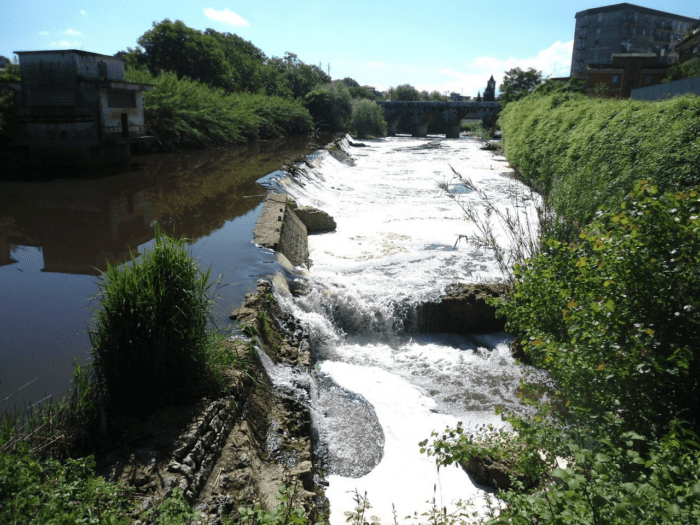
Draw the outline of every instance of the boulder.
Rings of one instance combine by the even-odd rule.
[[[487,299],[500,297],[511,292],[511,286],[504,284],[457,284],[448,289],[444,295],[437,301],[428,302],[423,304],[420,310],[418,331],[426,333],[445,332],[464,334],[474,334],[498,332],[505,330],[505,319],[496,317],[494,307],[486,303]]]
[[[461,463],[476,483],[495,488],[499,490],[508,490],[511,486],[511,474],[519,481],[522,482],[525,488],[530,488],[536,484],[536,480],[531,479],[519,472],[514,471],[510,465],[503,461],[497,461],[488,456],[476,456],[469,459],[466,464]]]

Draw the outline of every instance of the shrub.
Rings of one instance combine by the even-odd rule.
[[[533,363],[548,370],[572,404],[596,414],[613,409],[626,426],[649,437],[660,435],[674,416],[694,420],[700,401],[700,360],[696,354],[700,341],[700,269],[697,262],[700,258],[700,193],[697,189],[659,195],[656,187],[641,181],[617,211],[601,212],[573,244],[549,239],[541,254],[515,269],[516,286],[512,298],[500,306],[507,319],[507,329],[517,334]]]
[[[140,262],[134,257],[131,264],[120,267],[109,265],[100,284],[101,307],[96,311],[97,327],[91,334],[93,361],[97,382],[104,396],[105,407],[109,413],[144,416],[161,407],[184,400],[195,391],[201,390],[209,375],[207,355],[210,338],[206,330],[206,317],[210,301],[207,296],[209,272],[202,272],[187,253],[183,240],[174,240],[162,234],[156,226],[154,249],[145,254]]]
[[[381,137],[386,135],[387,127],[387,123],[384,118],[383,109],[373,101],[363,99],[355,101],[353,105],[351,128],[359,138],[363,138],[368,136]]]

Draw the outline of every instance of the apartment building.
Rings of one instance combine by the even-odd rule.
[[[692,18],[626,3],[612,5],[581,11],[575,14],[576,21],[571,69],[571,76],[584,77],[588,64],[612,64],[612,56],[620,54],[639,54],[653,53],[657,55],[661,63],[668,64],[678,59],[674,46],[683,39],[686,33],[697,20]]]

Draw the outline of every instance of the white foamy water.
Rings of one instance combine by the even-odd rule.
[[[434,497],[439,508],[469,498],[481,506],[484,492],[457,466],[437,470],[433,459],[420,454],[418,442],[462,420],[468,430],[490,423],[503,424],[493,411],[496,406],[512,408],[517,405],[516,389],[522,372],[510,356],[508,333],[471,336],[414,333],[416,304],[439,297],[451,283],[463,282],[499,282],[503,278],[492,255],[463,241],[455,244],[459,235],[474,236],[474,226],[465,220],[463,211],[436,185],[453,179],[452,167],[484,191],[501,210],[512,206],[512,196],[523,189],[510,177],[505,159],[479,149],[477,141],[403,137],[367,142],[368,147],[350,149],[357,164],[348,167],[325,152],[318,156],[313,169],[304,167],[303,174],[282,182],[281,187],[301,204],[315,206],[331,214],[338,224],[335,232],[309,236],[311,266],[308,276],[308,294],[298,298],[279,297],[282,306],[296,315],[312,334],[316,367],[311,382],[309,400],[319,443],[317,451],[325,457],[332,524],[346,523],[344,512],[353,510],[354,490],[367,495],[372,507],[368,514],[378,516],[384,524],[393,522],[392,503],[399,518],[428,509],[426,502]],[[459,195],[465,206],[482,208],[475,192]],[[524,212],[534,216],[531,200]]]

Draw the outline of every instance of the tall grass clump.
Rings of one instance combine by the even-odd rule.
[[[353,106],[351,124],[351,128],[358,138],[364,138],[369,136],[376,137],[381,137],[386,136],[387,128],[387,123],[384,117],[383,109],[374,102],[366,99],[355,100]]]
[[[700,183],[700,99],[696,96],[683,96],[660,102],[605,99],[590,99],[578,94],[564,93],[543,96],[533,95],[508,105],[501,114],[506,156],[528,182],[544,190],[557,213],[581,225],[587,223],[598,208],[611,209],[620,204],[639,179],[651,180],[663,192],[687,189]]]
[[[144,109],[146,122],[158,138],[163,149],[198,148],[223,145],[257,139],[265,139],[287,134],[311,132],[312,122],[310,114],[301,102],[280,97],[246,93],[229,93],[222,88],[218,88],[186,78],[179,79],[174,72],[161,72],[157,77],[145,69],[128,69],[125,76],[128,81],[154,85],[154,90],[144,93]]]
[[[107,413],[141,417],[159,408],[182,401],[203,388],[210,376],[207,358],[211,340],[206,329],[207,314],[210,303],[207,293],[210,270],[205,272],[199,269],[186,250],[184,240],[174,240],[162,234],[156,226],[154,248],[143,256],[142,261],[132,260],[132,264],[120,267],[109,265],[99,285],[101,305],[96,313],[97,327],[91,334],[93,367]]]

